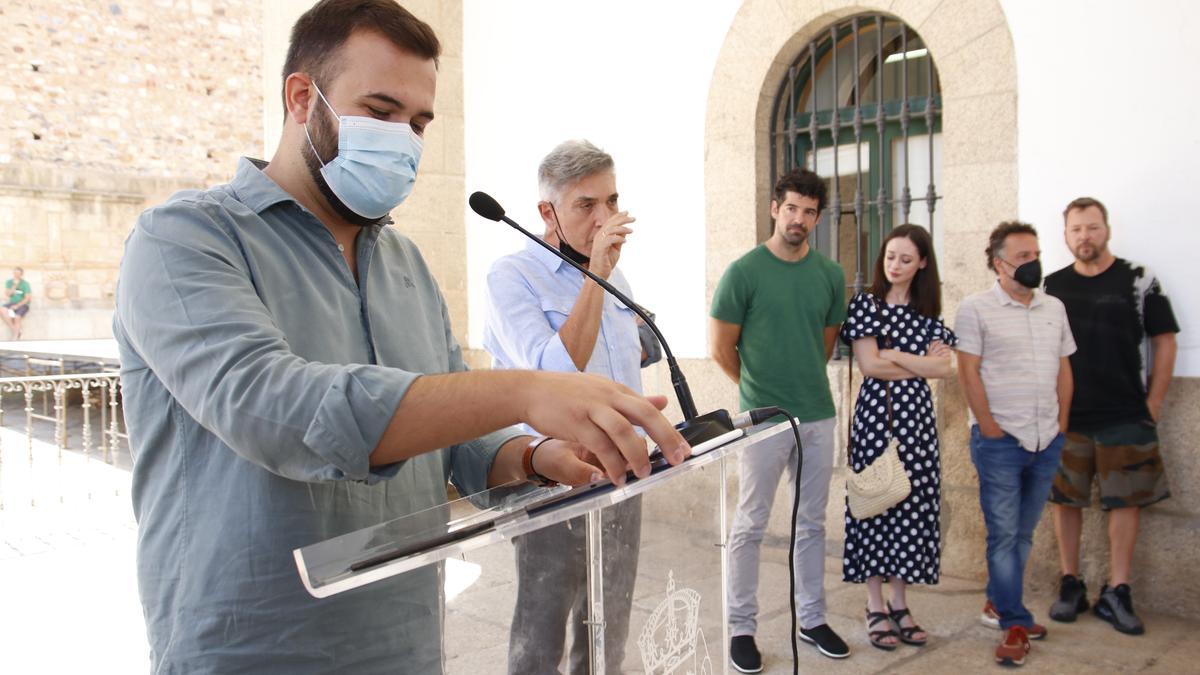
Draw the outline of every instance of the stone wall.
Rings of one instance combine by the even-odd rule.
[[[465,180],[463,60],[463,8],[461,0],[420,0],[403,2],[404,6],[435,29],[444,49],[439,64],[435,105],[436,119],[427,129],[416,186],[410,198],[393,213],[397,228],[418,244],[446,299],[455,336],[461,345],[467,345],[468,316],[466,237],[467,198]]]
[[[0,117],[4,122],[0,143],[0,270],[23,266],[34,290],[33,308],[26,322],[25,338],[81,338],[109,336],[112,295],[123,242],[138,213],[178,189],[224,182],[231,176],[238,156],[261,153],[261,0],[116,0],[104,3],[78,0],[19,2],[0,5]]]

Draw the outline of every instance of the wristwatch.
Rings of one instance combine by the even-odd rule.
[[[543,487],[549,487],[558,486],[557,482],[542,475],[533,468],[533,457],[535,452],[545,442],[552,440],[550,437],[534,437],[525,448],[522,460],[522,467],[528,481],[536,485]]]

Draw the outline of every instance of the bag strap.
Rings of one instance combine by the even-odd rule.
[[[847,428],[846,443],[847,460],[848,462],[852,448],[852,432],[854,416],[852,389],[854,348],[852,342],[850,348],[846,393]],[[885,380],[885,401],[887,420],[887,430],[889,434],[893,434],[893,427],[891,396],[891,380]],[[866,294],[871,300],[876,316],[882,316],[880,310],[877,299],[868,292]],[[885,348],[891,348],[891,342],[885,331],[884,338]]]
[[[846,394],[846,409],[847,423],[846,446],[846,461],[849,466],[852,447],[852,431],[855,412],[853,405],[852,385],[853,379],[854,355],[854,345],[852,340],[850,345],[847,375]]]
[[[887,420],[887,433],[894,436],[891,397],[891,380],[885,380],[885,404]],[[886,333],[886,327],[881,319],[881,329],[884,333],[884,348],[889,350],[892,346],[890,338]],[[875,306],[876,315],[882,317],[877,298],[872,295],[872,301]]]

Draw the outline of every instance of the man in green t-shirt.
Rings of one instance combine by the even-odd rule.
[[[13,277],[5,282],[4,291],[5,295],[4,308],[0,315],[10,328],[12,340],[19,340],[21,336],[21,326],[23,318],[29,311],[29,303],[31,299],[31,288],[29,282],[23,279],[23,269],[17,266],[13,271]]]
[[[835,411],[825,368],[846,313],[844,272],[840,266],[811,247],[808,240],[827,202],[824,180],[809,170],[794,170],[778,179],[771,204],[774,232],[768,240],[734,262],[724,273],[712,301],[710,329],[713,358],[738,386],[742,409],[779,405],[798,419],[804,455],[796,530],[797,612],[801,638],[817,647],[826,656],[839,659],[849,655],[847,644],[827,625],[823,586],[825,547],[825,511],[831,477],[834,445]],[[785,471],[795,489],[796,448],[742,453],[739,503],[730,537],[729,617],[731,633],[730,657],[740,672],[758,672],[762,659],[753,640],[757,625],[757,586],[760,548],[778,483]]]

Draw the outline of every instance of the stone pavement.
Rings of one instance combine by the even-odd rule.
[[[134,550],[137,530],[130,510],[127,460],[114,466],[74,451],[63,452],[61,464],[55,447],[36,440],[31,463],[22,433],[0,428],[0,490],[4,501],[0,523],[0,673],[146,672],[148,651],[136,588]],[[854,654],[844,662],[827,659],[801,643],[800,671],[837,674],[1001,672],[990,656],[1000,633],[979,624],[978,617],[984,599],[981,581],[944,578],[938,586],[912,589],[909,604],[932,637],[925,648],[903,646],[888,654],[868,645],[863,624],[864,589],[840,582],[840,560],[832,555],[827,562],[829,621],[850,643]],[[1036,644],[1023,673],[1200,673],[1200,645],[1194,637],[1200,622],[1162,615],[1142,614],[1149,631],[1142,637],[1123,636],[1089,614],[1070,625],[1048,623],[1049,638]],[[513,588],[511,545],[502,542],[472,557],[476,562],[450,561],[446,572],[449,594],[448,672],[454,673],[503,672]],[[759,641],[769,673],[791,672],[788,632],[786,557],[780,545],[765,546],[760,595],[766,608],[760,619]],[[679,545],[644,545],[638,572],[649,577],[644,597],[635,598],[634,626],[640,625],[654,608],[648,597],[661,592],[667,565],[692,576],[699,560],[712,560],[711,546],[667,532],[665,526],[647,521],[644,541],[668,537]],[[725,671],[718,628],[707,637],[714,672]],[[704,621],[710,625],[720,605],[718,594],[709,592]],[[1043,595],[1030,599],[1030,607],[1042,618],[1052,599]],[[625,671],[641,670],[636,654],[626,654]]]
[[[57,447],[37,439],[32,454],[27,450],[24,433],[8,427],[0,429],[0,590],[0,673],[74,673],[89,672],[138,673],[147,671],[147,649],[141,607],[137,599],[134,554],[136,531],[129,496],[127,457],[113,467],[98,458],[67,450],[59,463]],[[44,437],[50,438],[49,424],[44,424]]]
[[[910,588],[908,601],[918,621],[930,634],[929,643],[923,648],[901,645],[893,652],[878,650],[867,642],[864,616],[865,588],[840,582],[840,559],[831,556],[827,561],[826,582],[829,622],[851,645],[852,657],[840,662],[822,656],[810,645],[800,643],[801,672],[820,671],[831,674],[1004,672],[1010,670],[996,665],[991,654],[1002,633],[982,625],[978,619],[985,600],[983,582],[943,577],[938,586]],[[1045,614],[1054,598],[1047,594],[1027,598],[1027,605],[1049,630],[1047,639],[1035,643],[1022,673],[1200,673],[1200,644],[1194,637],[1200,623],[1169,616],[1141,613],[1148,630],[1143,636],[1128,636],[1116,632],[1106,623],[1088,613],[1070,625],[1050,621]],[[764,652],[767,673],[791,673],[791,652],[787,640],[790,624],[787,610],[760,617],[759,645]],[[763,580],[780,587],[759,592],[786,594],[786,557],[773,551],[774,560],[764,564]],[[1092,601],[1099,589],[1089,589]]]

